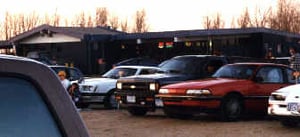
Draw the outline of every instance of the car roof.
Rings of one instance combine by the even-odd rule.
[[[271,63],[257,62],[241,62],[239,63],[226,64],[229,65],[269,65],[276,66],[280,66],[289,67],[287,65],[281,64]]]
[[[179,55],[181,56],[176,56],[172,58],[189,58],[202,57],[200,58],[207,57],[220,57],[222,56],[208,55]]]
[[[58,124],[63,127],[62,132],[68,136],[77,137],[84,137],[89,136],[87,129],[84,123],[79,114],[75,108],[70,98],[65,89],[60,82],[56,74],[46,65],[37,61],[31,59],[9,55],[0,55],[0,74],[9,74],[9,76],[20,76],[25,78],[36,85],[43,96],[42,97],[45,101],[53,115],[57,120]]]
[[[150,66],[117,66],[114,68],[126,68],[139,69],[160,69],[158,67]]]
[[[50,67],[63,68],[77,68],[75,67],[70,67],[62,65],[47,65]]]

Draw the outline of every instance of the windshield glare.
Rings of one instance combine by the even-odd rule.
[[[229,66],[224,66],[219,69],[212,77],[219,78],[229,78],[244,79],[248,79],[252,76],[254,71],[256,67],[255,66],[245,65],[227,65]]]
[[[116,69],[112,69],[104,74],[103,77],[111,78],[115,78],[115,79],[117,78],[129,76],[135,75],[135,74],[137,70],[138,69],[130,68],[114,68]]]

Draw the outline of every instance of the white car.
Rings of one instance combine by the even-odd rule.
[[[280,120],[283,126],[292,127],[297,126],[300,122],[300,84],[296,84],[294,85],[289,86],[276,90],[278,91],[273,92],[269,98],[269,101],[268,114],[277,118]]]
[[[117,107],[117,103],[115,99],[114,92],[116,88],[116,83],[118,78],[136,75],[143,75],[156,73],[159,69],[158,67],[138,66],[119,66],[112,69],[105,73],[102,77],[98,78],[88,78],[79,83],[81,95],[80,100],[79,107],[83,108],[87,107],[91,104],[104,104],[105,109],[106,108],[115,108]]]

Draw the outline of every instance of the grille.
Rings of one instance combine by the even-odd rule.
[[[122,90],[140,90],[145,91],[149,90],[149,83],[144,82],[142,83],[122,83]]]

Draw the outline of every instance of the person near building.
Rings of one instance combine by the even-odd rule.
[[[67,90],[70,85],[71,85],[70,81],[66,78],[66,74],[65,71],[60,71],[59,70],[58,75],[63,86],[66,90]]]
[[[289,62],[290,60],[290,67],[296,70],[296,71],[300,71],[300,55],[296,48],[295,47],[291,47],[290,46],[289,51],[291,55]]]
[[[291,55],[290,60],[289,58],[290,63],[290,67],[294,69],[296,72],[293,73],[294,77],[297,79],[296,82],[297,83],[299,83],[299,79],[300,65],[300,55],[298,51],[295,47],[291,47],[290,46],[289,51]]]

